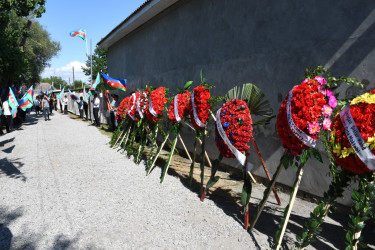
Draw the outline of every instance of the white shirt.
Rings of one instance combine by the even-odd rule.
[[[99,108],[100,102],[100,100],[97,96],[93,101],[93,108]]]
[[[5,116],[10,115],[11,115],[11,113],[8,101],[4,101],[6,102],[3,102],[4,114]]]
[[[64,98],[64,105],[68,105],[68,98]]]

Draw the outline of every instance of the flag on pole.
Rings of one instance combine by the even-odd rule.
[[[103,79],[104,85],[104,86],[106,90],[120,90],[125,92],[127,89],[126,84],[127,80],[125,79],[112,78],[108,76],[102,72],[101,73]]]
[[[24,111],[26,111],[26,109],[31,108],[33,105],[33,88],[32,85],[29,89],[21,99],[19,103],[19,107]]]
[[[97,86],[100,82],[101,78],[100,80],[100,75],[98,71],[97,76],[89,90],[89,92],[88,97],[89,97],[95,94],[95,91]]]
[[[61,105],[61,107],[63,103],[62,98],[64,91],[65,87],[63,87],[63,88],[59,94],[59,100]]]
[[[17,112],[17,108],[19,105],[11,88],[9,86],[9,95],[8,100],[9,106],[11,109],[11,113],[14,119],[14,116],[15,118]]]
[[[22,87],[21,85],[18,91],[16,91],[15,95],[20,95],[21,93]]]
[[[79,30],[75,30],[71,32],[70,31],[70,36],[72,37],[76,37],[76,36],[80,38],[85,41],[86,41],[86,30],[82,29],[77,29]]]
[[[83,99],[87,104],[88,102],[88,96],[86,92],[85,88],[84,86],[83,93]]]
[[[68,89],[69,93],[72,99],[76,101],[80,100],[79,99],[79,97],[70,91],[69,87]]]

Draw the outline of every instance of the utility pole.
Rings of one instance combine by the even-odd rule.
[[[75,79],[74,70],[74,66],[72,67],[73,71],[73,88],[75,88]]]

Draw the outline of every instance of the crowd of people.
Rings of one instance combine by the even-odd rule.
[[[26,113],[30,113],[33,109],[36,115],[43,114],[44,120],[46,121],[50,121],[50,118],[53,114],[53,110],[57,111],[57,100],[56,96],[52,93],[49,97],[45,94],[34,96],[34,101],[33,105],[32,110],[23,111],[22,109],[18,109],[16,117],[13,118],[10,107],[8,101],[8,97],[6,94],[0,102],[1,113],[0,126],[0,135],[4,135],[3,128],[4,126],[8,134],[13,130],[13,126],[24,121],[26,117]],[[111,100],[109,104],[110,109],[107,114],[113,130],[117,129],[118,124],[117,122],[116,115],[119,105],[119,97],[115,94],[111,94]],[[98,127],[100,127],[99,111],[101,102],[97,94],[94,94],[93,100],[91,101],[93,109],[93,115],[94,119],[93,124]],[[89,104],[81,97],[77,102],[79,113],[79,117],[83,120],[88,121],[89,110]],[[61,113],[68,114],[68,98],[66,94],[62,99],[62,105],[60,105]]]

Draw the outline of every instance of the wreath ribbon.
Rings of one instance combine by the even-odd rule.
[[[194,119],[197,125],[202,128],[206,126],[207,125],[207,121],[206,123],[202,123],[199,118],[196,111],[194,100],[194,93],[192,93],[191,96],[192,106]]]
[[[148,101],[149,107],[149,111],[153,116],[157,118],[159,116],[153,108],[151,100],[151,96],[150,96]]]
[[[135,117],[131,115],[131,113],[135,106],[135,102],[136,94],[134,93],[132,94],[133,102],[131,107],[128,111],[128,116],[134,121],[135,121]]]
[[[289,92],[288,99],[286,107],[287,111],[287,118],[289,127],[294,135],[299,139],[300,139],[303,144],[309,147],[314,147],[315,149],[316,144],[316,140],[312,138],[301,130],[294,122],[292,117],[291,106],[291,100],[294,87],[293,87],[291,91]]]
[[[141,95],[142,95],[146,98],[147,98],[147,94],[144,92],[142,92],[139,96],[137,100],[136,108],[139,114],[141,119],[143,119],[144,115],[143,117],[143,111],[141,110],[140,105]]]
[[[250,162],[247,162],[247,157],[234,147],[228,138],[222,126],[220,118],[221,108],[217,111],[216,116],[216,125],[219,134],[225,143],[231,151],[242,166],[246,166],[246,170],[250,172],[253,166]]]
[[[350,111],[350,107],[351,106],[347,105],[344,110],[340,111],[340,118],[344,126],[345,130],[345,134],[346,134],[351,145],[357,155],[360,159],[370,170],[375,171],[375,156],[369,148],[361,135],[359,130],[355,123]]]
[[[177,94],[174,98],[174,110],[175,118],[178,123],[181,122],[181,119],[179,115],[178,108],[178,96]]]

